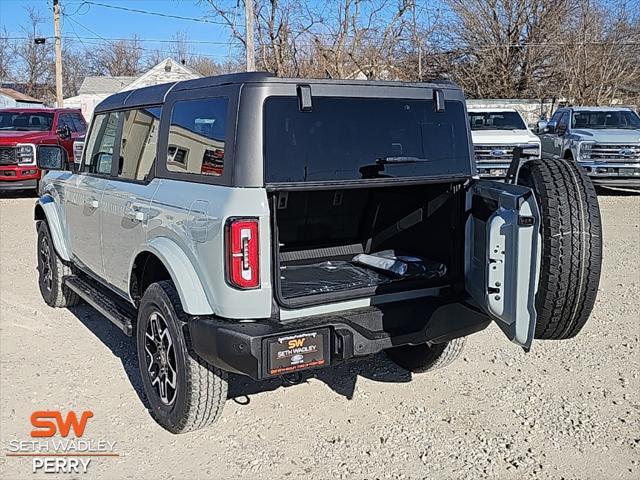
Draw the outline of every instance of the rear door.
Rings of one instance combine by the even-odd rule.
[[[532,191],[526,187],[479,179],[471,184],[467,193],[467,209],[469,216],[466,225],[465,280],[467,291],[498,325],[511,341],[528,349],[532,343],[536,320],[535,301],[539,272],[541,245],[540,232],[540,213]]]
[[[151,202],[159,181],[153,181],[161,110],[160,107],[151,106],[123,111],[122,132],[118,140],[119,144],[117,162],[114,161],[112,176],[104,191],[102,217],[102,252],[105,266],[104,277],[109,283],[125,294],[129,292],[129,268],[134,253],[145,242]]]

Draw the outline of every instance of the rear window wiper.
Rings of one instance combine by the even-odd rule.
[[[377,164],[401,164],[414,163],[427,162],[430,160],[423,158],[412,156],[387,156],[385,157],[377,158],[376,161]]]

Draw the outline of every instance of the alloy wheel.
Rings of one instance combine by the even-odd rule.
[[[166,405],[170,405],[175,401],[177,390],[177,367],[175,351],[173,343],[168,326],[165,320],[159,312],[155,311],[150,314],[146,327],[145,334],[145,352],[147,367],[147,372],[150,381],[161,401]]]
[[[52,261],[51,252],[47,238],[43,236],[40,243],[39,253],[40,265],[41,270],[40,271],[41,280],[43,283],[47,291],[52,291],[53,282]]]

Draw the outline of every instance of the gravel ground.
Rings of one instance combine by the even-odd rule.
[[[529,354],[507,342],[495,326],[471,337],[462,358],[442,372],[414,376],[390,363],[384,356],[340,368],[323,370],[302,384],[286,387],[277,382],[257,384],[238,377],[231,378],[230,397],[220,422],[210,429],[174,437],[154,423],[144,407],[133,342],[87,305],[68,310],[48,308],[41,299],[37,287],[32,198],[0,198],[0,473],[3,478],[33,478],[30,459],[6,457],[10,439],[30,440],[30,415],[35,409],[93,410],[84,439],[115,441],[119,458],[94,458],[84,478],[357,478],[640,479],[640,196],[607,193],[600,197],[605,237],[604,271],[594,315],[577,339],[561,342],[537,342]]]

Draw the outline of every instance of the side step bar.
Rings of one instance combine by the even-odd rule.
[[[123,299],[116,298],[116,296],[108,294],[104,289],[90,283],[78,276],[65,277],[65,284],[96,310],[106,317],[124,332],[127,336],[131,336],[133,331],[133,321],[135,318],[135,312],[125,304]]]

